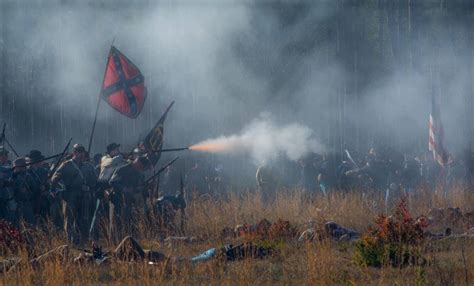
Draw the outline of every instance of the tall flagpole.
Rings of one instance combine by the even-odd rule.
[[[92,127],[91,135],[90,136],[88,145],[88,149],[87,149],[89,154],[90,154],[91,146],[95,130],[96,123],[100,106],[101,98],[101,94],[99,94],[98,101],[96,109],[95,116]]]
[[[94,120],[93,122],[91,134],[89,139],[88,148],[87,150],[90,156],[90,152],[93,138],[95,130],[96,123],[100,106],[101,101],[101,97],[102,87],[101,85],[101,91],[99,92],[98,101],[95,114]],[[110,59],[110,53],[115,40],[115,37],[114,37],[108,54],[107,57],[107,62],[105,68],[102,84],[103,84],[109,63]]]

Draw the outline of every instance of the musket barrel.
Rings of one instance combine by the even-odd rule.
[[[18,153],[13,146],[5,136],[4,135],[3,140],[6,144],[7,142],[7,144],[9,147],[17,157],[20,157]]]
[[[65,147],[63,151],[59,157],[58,155],[58,159],[55,162],[54,166],[52,170],[50,170],[50,172],[48,176],[48,179],[51,179],[53,175],[57,169],[64,158],[64,157],[68,150],[70,145],[73,138],[71,137]]]
[[[158,152],[171,152],[180,151],[189,150],[189,147],[184,147],[180,148],[175,148],[163,149],[160,151],[155,151]]]
[[[24,167],[38,163],[42,162],[58,157],[62,155],[64,153],[60,153],[50,156],[46,157],[42,159],[30,162],[27,163],[22,165],[16,166],[19,167]]]

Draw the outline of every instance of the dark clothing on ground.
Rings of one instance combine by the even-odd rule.
[[[138,242],[131,236],[124,237],[119,244],[113,251],[103,252],[101,248],[95,245],[93,245],[92,251],[82,253],[74,259],[74,262],[79,263],[94,263],[100,265],[112,259],[116,259],[121,261],[130,262],[146,261],[153,262],[163,262],[169,258],[162,253],[156,251],[148,250],[144,250]]]

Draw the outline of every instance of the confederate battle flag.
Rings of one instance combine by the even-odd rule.
[[[144,84],[144,77],[138,68],[123,54],[116,48],[112,46],[109,54],[100,96],[112,107],[119,112],[131,118],[136,118],[140,113],[143,107],[147,94],[147,90]]]

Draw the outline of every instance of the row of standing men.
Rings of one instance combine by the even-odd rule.
[[[75,144],[69,157],[65,160],[52,172],[49,164],[42,161],[44,157],[39,150],[32,150],[24,157],[20,157],[11,162],[9,158],[9,151],[4,147],[0,145],[0,219],[5,219],[18,226],[32,227],[45,224],[50,220],[54,226],[63,231],[67,238],[73,242],[80,243],[93,235],[97,236],[97,231],[93,230],[94,222],[98,222],[100,218],[107,218],[109,234],[114,232],[117,237],[132,230],[133,217],[136,212],[147,209],[146,204],[147,195],[150,187],[145,180],[145,174],[156,165],[157,159],[153,153],[147,153],[142,150],[136,149],[127,159],[120,152],[120,144],[112,143],[107,146],[106,154],[100,159],[100,163],[96,165],[91,161],[85,148],[79,144]],[[184,209],[185,203],[183,195],[161,197],[154,201],[149,202],[151,209],[157,211],[166,216],[166,223],[172,223],[174,214],[179,209]],[[99,219],[98,213],[103,214]]]

